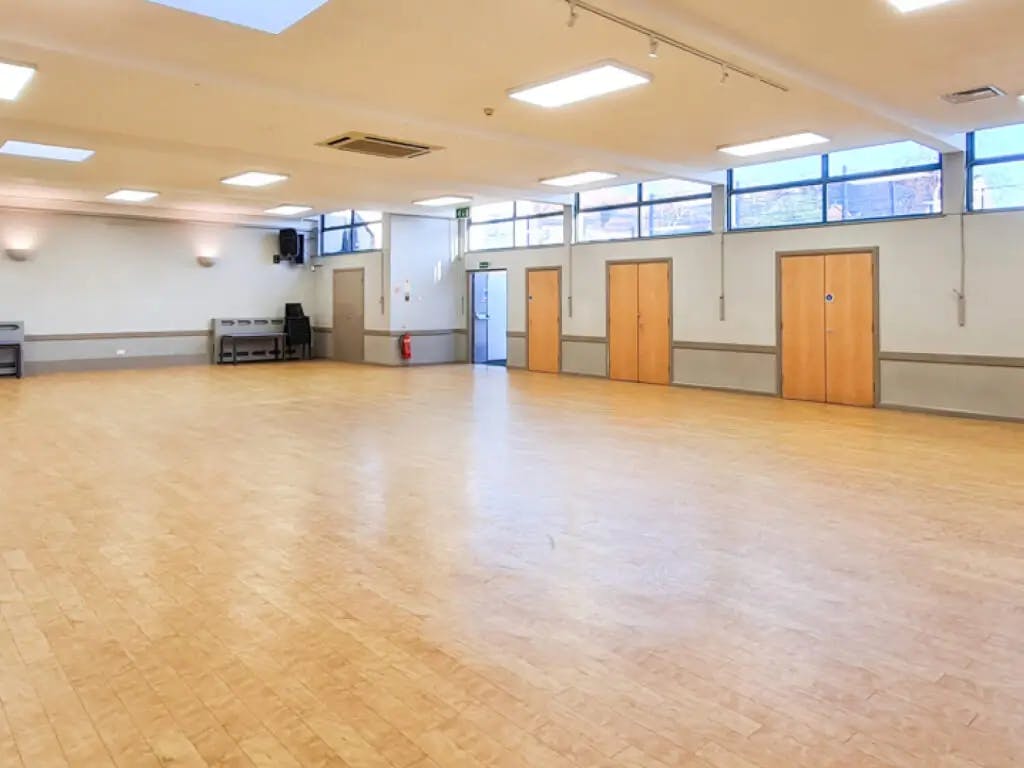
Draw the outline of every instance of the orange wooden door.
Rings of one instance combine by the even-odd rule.
[[[639,380],[638,339],[638,265],[634,264],[608,265],[609,305],[609,374],[612,379],[635,382]]]
[[[666,385],[670,383],[670,368],[671,346],[670,270],[667,262],[638,264],[638,305],[639,309],[638,338],[638,378],[640,382]]]
[[[875,402],[875,300],[874,261],[872,253],[850,253],[846,254],[828,254],[825,258],[825,315],[827,370],[827,402],[859,406],[873,406]]]
[[[825,261],[824,256],[785,256],[781,260],[781,316],[782,394],[784,398],[822,402],[826,402],[825,277]]]
[[[560,371],[561,317],[560,276],[558,269],[528,270],[527,288],[528,294],[527,322],[528,366],[530,371],[556,373]]]

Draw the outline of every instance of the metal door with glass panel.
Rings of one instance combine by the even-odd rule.
[[[472,273],[472,294],[473,322],[473,363],[488,363],[488,326],[489,322],[488,293],[488,273],[484,272]]]
[[[503,271],[488,271],[471,273],[472,321],[473,326],[472,343],[472,361],[478,364],[505,365],[507,357],[507,273]]]

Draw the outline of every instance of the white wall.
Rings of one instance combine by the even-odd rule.
[[[36,252],[31,262],[15,263],[0,253],[0,319],[24,321],[27,335],[208,330],[213,317],[281,316],[285,302],[296,301],[311,305],[313,283],[308,270],[286,264],[274,265],[272,258],[277,251],[277,231],[250,228],[6,210],[0,210],[0,248],[31,246]],[[212,268],[200,268],[195,259],[202,251],[216,252],[220,261]]]
[[[1024,302],[1019,298],[1024,279],[1024,212],[966,215],[968,324],[959,327],[955,292],[960,276],[960,225],[958,216],[725,234],[726,320],[719,320],[720,235],[712,235],[574,246],[571,261],[569,247],[471,253],[467,257],[467,268],[476,268],[481,260],[509,270],[509,331],[525,332],[525,268],[557,265],[563,268],[563,332],[570,336],[606,336],[606,264],[608,260],[673,258],[675,341],[773,346],[776,341],[776,251],[878,247],[880,252],[880,334],[883,351],[1024,357]],[[573,297],[572,317],[569,313],[569,295]]]
[[[457,223],[450,220],[426,217],[391,215],[390,220],[390,329],[395,330],[448,330],[465,326],[464,305],[466,283],[464,263],[457,258]],[[410,300],[406,301],[405,286],[411,287]]]

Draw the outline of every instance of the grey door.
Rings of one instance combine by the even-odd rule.
[[[340,361],[351,362],[364,362],[364,270],[338,270],[333,273],[333,358]]]
[[[479,272],[472,275],[473,297],[473,321],[474,325],[473,340],[473,363],[487,363],[489,359],[488,354],[488,274]]]

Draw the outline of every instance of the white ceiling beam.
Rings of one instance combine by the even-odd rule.
[[[298,83],[285,87],[269,85],[264,81],[232,76],[172,62],[121,54],[109,49],[96,49],[80,45],[59,44],[37,38],[33,40],[6,38],[0,30],[0,42],[43,53],[67,55],[104,64],[191,82],[202,82],[208,86],[221,86],[236,91],[247,91],[279,106],[288,104],[322,110],[326,107],[343,114],[348,122],[370,122],[375,120],[404,123],[412,132],[431,132],[456,139],[460,137],[472,137],[505,143],[513,151],[516,146],[534,148],[562,154],[568,157],[586,156],[588,163],[612,165],[628,174],[644,178],[676,177],[709,183],[721,183],[721,171],[709,171],[640,155],[611,152],[586,144],[586,136],[580,141],[567,142],[540,138],[516,132],[491,128],[484,129],[451,121],[420,117],[392,109],[386,109],[310,89]],[[226,148],[208,147],[221,152]],[[121,140],[131,139],[122,135]]]

